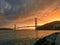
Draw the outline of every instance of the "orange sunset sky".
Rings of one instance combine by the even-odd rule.
[[[4,23],[0,27],[13,27],[14,24],[16,24],[17,25],[17,27],[21,27],[21,26],[34,26],[34,24],[35,23],[34,20],[35,20],[35,18],[37,18],[37,23],[38,23],[38,25],[42,25],[46,23],[48,23],[53,21],[56,21],[59,20],[60,21],[60,8],[59,8],[59,3],[58,4],[59,0],[46,0],[45,2],[44,0],[38,0],[38,1],[36,0],[35,1],[33,0],[33,2],[32,2],[32,6],[29,6],[30,4],[28,5],[27,4],[24,4],[24,5],[26,9],[25,9],[21,13],[20,12],[16,14],[16,17],[17,15],[20,15],[20,16],[18,16],[18,17],[11,20],[11,19],[5,17],[5,16],[0,16],[0,20],[2,22],[6,21],[6,23]],[[12,16],[13,14],[12,13],[10,18],[12,18]],[[1,13],[0,15],[5,15]],[[30,9],[31,7],[32,9]],[[33,3],[33,2],[35,2]],[[33,6],[33,5],[35,5]],[[50,1],[50,2],[49,1]],[[32,8],[33,7],[33,8]],[[15,14],[14,15],[15,15]]]

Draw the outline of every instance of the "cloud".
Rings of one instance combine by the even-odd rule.
[[[18,18],[19,16],[24,16],[24,15],[21,15],[21,12],[22,14],[26,14],[32,12],[33,10],[39,10],[40,9],[41,10],[45,9],[46,7],[48,7],[49,5],[52,5],[53,3],[56,2],[56,0],[2,0],[2,2],[1,2],[2,4],[1,4],[1,10],[0,13],[3,13],[6,19],[9,19],[10,20],[10,19],[15,19],[15,18]],[[18,15],[18,12],[20,15]],[[25,16],[26,16],[26,15]]]
[[[23,17],[24,18],[28,17],[29,19],[30,16],[34,16],[36,15],[31,15],[32,12],[33,14],[34,10],[36,12],[38,10],[43,11],[47,8],[55,3],[57,3],[57,0],[0,0],[1,4],[0,11],[0,16],[4,17],[3,18],[3,20],[0,20],[0,21],[5,22],[6,22],[6,25],[9,20],[11,22],[17,20],[17,18],[21,18],[20,19]],[[4,22],[3,24],[5,24]],[[58,0],[58,2],[59,2],[59,1]],[[56,7],[56,6],[55,5],[55,7]]]

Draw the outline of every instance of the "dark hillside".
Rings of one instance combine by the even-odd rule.
[[[41,26],[39,26],[35,29],[40,30],[60,30],[60,21],[53,21],[55,22],[51,22]]]

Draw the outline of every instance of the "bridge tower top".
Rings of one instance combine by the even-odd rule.
[[[37,18],[35,18],[35,29],[36,31],[37,23]]]

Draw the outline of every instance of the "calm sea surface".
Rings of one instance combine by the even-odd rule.
[[[59,30],[15,30],[17,31],[9,30],[0,30],[0,38],[10,38],[8,37],[13,38],[31,38],[29,39],[34,38],[41,38],[51,34],[56,32],[60,32]]]
[[[59,30],[15,30],[17,31],[9,30],[0,30],[0,41],[8,40],[15,39],[20,39],[20,40],[24,42],[22,43],[28,43],[32,45],[34,45],[31,43],[35,41],[34,40],[37,38],[41,38],[49,35],[56,32],[60,32]]]

